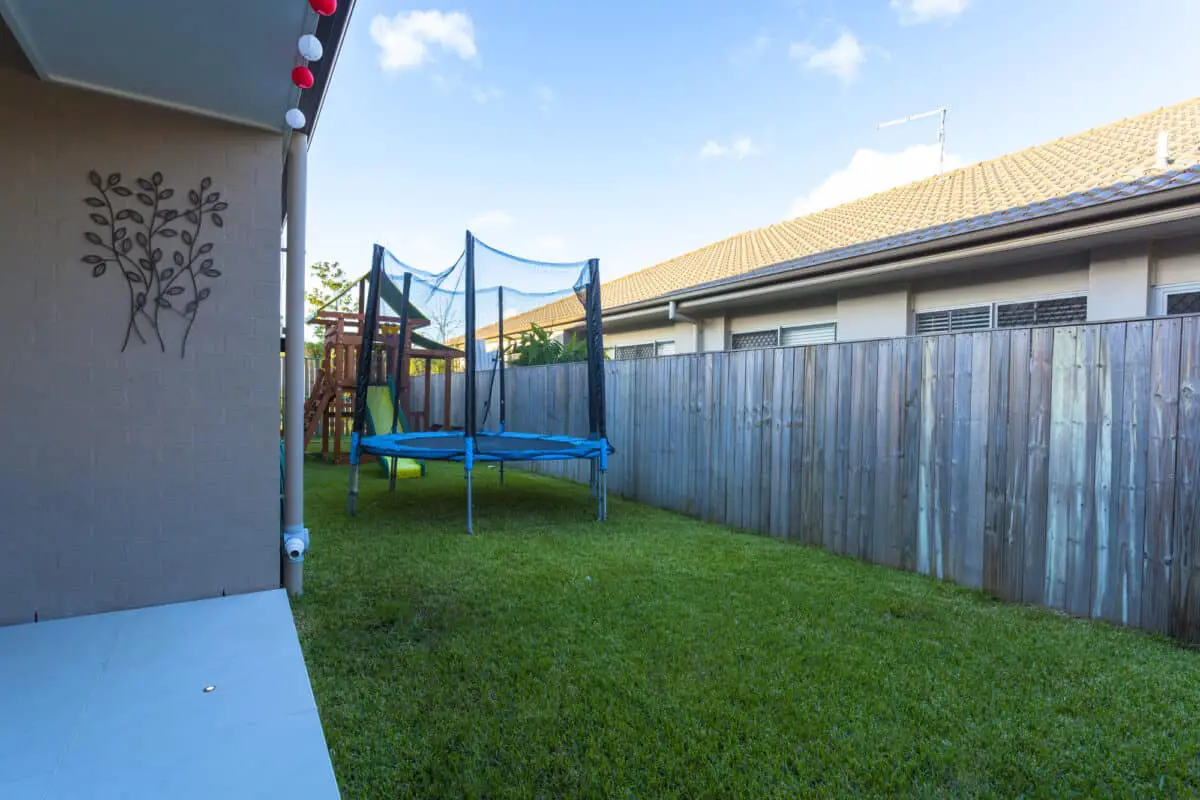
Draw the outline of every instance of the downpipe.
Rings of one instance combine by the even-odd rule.
[[[303,592],[303,569],[304,555],[309,547],[309,529],[302,527],[293,527],[284,530],[282,535],[283,583],[291,597],[299,597]]]
[[[670,300],[667,308],[668,318],[672,323],[681,322],[688,323],[693,326],[693,343],[692,352],[701,352],[701,325],[699,320],[683,313],[678,310],[678,301]]]

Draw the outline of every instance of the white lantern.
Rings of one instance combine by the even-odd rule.
[[[301,129],[305,126],[306,122],[305,116],[301,110],[297,108],[292,108],[285,113],[285,122],[293,129],[297,130]]]
[[[298,49],[301,56],[311,63],[320,60],[323,55],[323,47],[319,39],[315,35],[307,34],[300,38],[298,44]]]

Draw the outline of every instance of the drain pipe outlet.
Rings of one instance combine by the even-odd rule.
[[[283,573],[283,584],[287,587],[290,596],[299,596],[303,591],[303,567],[304,555],[309,546],[309,532],[307,528],[298,527],[285,530],[282,535]]]
[[[285,554],[289,561],[298,562],[302,562],[304,553],[308,547],[308,529],[303,529],[298,533],[285,534],[284,549]]]

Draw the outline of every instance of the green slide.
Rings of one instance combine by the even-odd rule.
[[[368,386],[367,403],[367,418],[368,434],[373,435],[390,433],[393,410],[392,390],[389,386]],[[420,478],[423,473],[422,465],[414,459],[391,457],[379,457],[379,463],[385,475],[391,475],[392,462],[396,462],[396,474],[398,479],[407,478]],[[398,428],[403,431],[403,416]]]

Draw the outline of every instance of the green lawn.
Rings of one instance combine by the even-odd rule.
[[[344,516],[346,469],[313,463],[306,474],[313,549],[306,559],[306,595],[295,604],[296,619],[343,797],[793,797],[799,795],[876,796],[1175,796],[1200,792],[1200,655],[1144,635],[998,603],[954,587],[613,500],[608,523],[595,524],[586,488],[513,473],[504,488],[490,469],[477,473],[478,536],[464,536],[462,469],[433,463],[427,479],[403,481],[392,496],[375,469],[364,470],[361,514]]]

